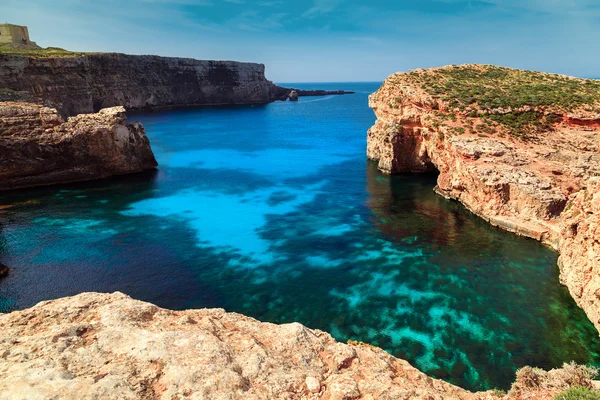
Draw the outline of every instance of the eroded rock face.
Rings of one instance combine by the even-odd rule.
[[[308,329],[297,323],[278,325],[263,323],[235,313],[227,313],[220,309],[173,311],[161,309],[151,304],[133,300],[122,294],[102,294],[86,293],[74,297],[41,303],[30,309],[0,316],[0,398],[57,398],[68,399],[110,398],[131,399],[143,398],[168,399],[176,398],[235,399],[459,399],[493,398],[485,394],[473,394],[447,383],[427,377],[404,361],[395,358],[380,349],[366,345],[337,343],[328,333]]]
[[[451,76],[478,77],[505,74],[525,74],[524,82],[564,82],[569,85],[597,85],[584,80],[482,66],[461,66],[391,75],[369,101],[378,119],[368,133],[367,156],[378,163],[379,169],[387,173],[416,172],[436,169],[440,172],[437,189],[438,193],[461,202],[469,209],[494,225],[547,243],[560,252],[561,282],[567,286],[578,304],[583,308],[596,327],[600,328],[600,218],[600,113],[596,111],[598,104],[592,102],[578,109],[566,109],[562,106],[523,107],[517,110],[503,109],[481,109],[474,103],[467,108],[452,107],[443,98],[426,90],[428,83]],[[512,113],[516,118],[538,116],[544,120],[531,122],[524,140],[502,126],[485,119],[486,113],[495,113],[492,118],[513,123],[504,116]],[[545,130],[539,130],[538,124],[548,124]]]
[[[0,54],[0,88],[29,92],[58,108],[63,116],[96,112],[103,108],[122,105],[127,109],[189,105],[253,104],[267,103],[273,100],[278,87],[264,77],[265,67],[261,64],[226,61],[202,61],[185,58],[174,58],[154,56],[139,56],[111,53],[101,53],[70,57],[34,57]]]
[[[0,104],[0,185],[0,190],[96,179],[122,174],[132,173],[154,168],[157,164],[142,125],[137,123],[126,124],[126,116],[124,107],[115,107],[104,109],[94,114],[84,114],[64,120],[55,109],[32,103],[6,102]]]

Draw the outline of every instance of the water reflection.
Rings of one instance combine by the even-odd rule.
[[[398,265],[389,275],[394,277],[393,286],[402,288],[407,286],[424,294],[398,309],[392,319],[419,332],[401,337],[400,345],[388,347],[392,353],[416,361],[419,367],[435,376],[459,383],[465,378],[471,384],[484,379],[487,387],[506,387],[513,378],[512,371],[527,364],[549,368],[559,366],[563,361],[597,362],[600,343],[597,333],[563,287],[558,287],[558,273],[555,254],[533,240],[525,240],[491,227],[482,220],[466,211],[458,202],[447,201],[433,192],[435,176],[383,176],[373,164],[367,166],[369,200],[367,204],[374,214],[373,224],[393,243],[424,250],[422,262]],[[409,342],[419,341],[418,351],[428,354],[419,354]],[[592,341],[586,351],[585,337]]]

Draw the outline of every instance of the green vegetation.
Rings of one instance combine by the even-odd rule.
[[[488,65],[466,65],[448,67],[431,70],[412,71],[408,75],[419,84],[421,88],[434,97],[443,100],[452,108],[467,110],[471,105],[485,111],[501,108],[512,109],[528,106],[535,107],[550,107],[556,109],[568,110],[583,107],[593,110],[600,111],[600,81],[594,80],[573,78],[559,75],[530,71],[519,70]]]
[[[459,114],[476,120],[478,131],[486,134],[505,133],[525,140],[532,134],[548,131],[561,122],[563,113],[578,110],[600,112],[600,80],[572,78],[567,76],[499,67],[488,65],[462,65],[412,71],[406,74],[395,75],[389,79],[391,84],[410,84],[418,87],[437,100],[446,104],[451,115]],[[456,120],[447,115],[444,119]],[[438,111],[435,115],[445,115]]]
[[[20,55],[36,57],[72,57],[84,55],[91,53],[81,52],[74,52],[66,50],[61,48],[55,47],[50,47],[43,49],[20,49],[14,48],[8,44],[0,45],[0,54],[5,54]]]
[[[554,397],[554,400],[600,400],[600,393],[584,387],[578,386],[580,387],[574,387],[560,393]]]
[[[528,132],[543,132],[551,129],[553,125],[561,121],[561,117],[554,114],[546,114],[536,111],[524,111],[526,112],[499,114],[488,114],[482,118],[504,125],[510,133],[516,136],[520,136]]]

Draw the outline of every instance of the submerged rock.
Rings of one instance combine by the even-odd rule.
[[[84,114],[64,120],[55,109],[33,103],[5,102],[0,105],[0,190],[96,179],[141,171],[154,168],[157,164],[142,125],[138,123],[126,124],[126,115],[124,107],[115,107],[104,109],[94,114]]]
[[[457,199],[473,212],[496,226],[546,243],[559,251],[560,280],[599,330],[600,327],[600,205],[600,82],[543,73],[480,65],[465,65],[413,71],[391,75],[368,100],[377,117],[376,124],[368,131],[367,156],[377,162],[380,170],[387,173],[439,171],[437,192],[448,198]],[[558,97],[556,93],[570,94]]]
[[[3,264],[1,262],[0,264],[0,279],[5,277],[7,276],[9,272],[9,268]]]

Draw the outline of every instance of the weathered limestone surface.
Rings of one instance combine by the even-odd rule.
[[[579,306],[583,308],[596,327],[600,329],[600,142],[600,114],[583,109],[567,110],[549,107],[537,109],[541,114],[551,113],[557,120],[552,128],[539,134],[531,133],[526,142],[505,134],[481,132],[481,113],[458,110],[427,92],[408,73],[391,75],[369,101],[378,119],[368,133],[367,156],[378,163],[379,169],[387,173],[418,172],[437,169],[440,173],[436,190],[446,197],[458,200],[473,212],[497,226],[549,244],[560,252],[559,263],[562,283],[566,285]],[[438,70],[419,70],[425,74],[436,74]],[[505,113],[511,110],[494,110]]]
[[[445,382],[427,377],[404,361],[394,358],[382,350],[368,345],[352,345],[337,343],[328,333],[308,329],[297,323],[278,325],[260,322],[245,316],[216,309],[169,311],[144,302],[136,301],[120,293],[108,294],[85,293],[74,297],[41,303],[30,309],[0,316],[0,399],[94,399],[107,398],[130,399],[333,399],[466,399],[487,398],[487,394],[475,395]]]
[[[94,114],[84,114],[69,118],[66,122],[55,109],[32,103],[10,102],[0,102],[0,185],[0,190],[96,179],[122,174],[132,173],[154,168],[157,164],[142,125],[137,123],[126,124],[126,116],[124,107],[115,107],[104,109]]]
[[[489,392],[472,393],[445,382],[428,377],[402,360],[397,359],[380,349],[366,344],[336,342],[328,333],[309,329],[297,323],[278,325],[266,323],[220,309],[176,311],[165,310],[148,303],[134,300],[123,294],[84,293],[73,297],[43,302],[29,309],[0,316],[0,400],[18,399],[299,399],[348,400],[355,399],[388,400],[505,399],[552,399],[556,393],[576,385],[593,388],[593,377],[585,367],[570,365],[548,372],[527,367],[517,373],[517,380],[507,396]]]

